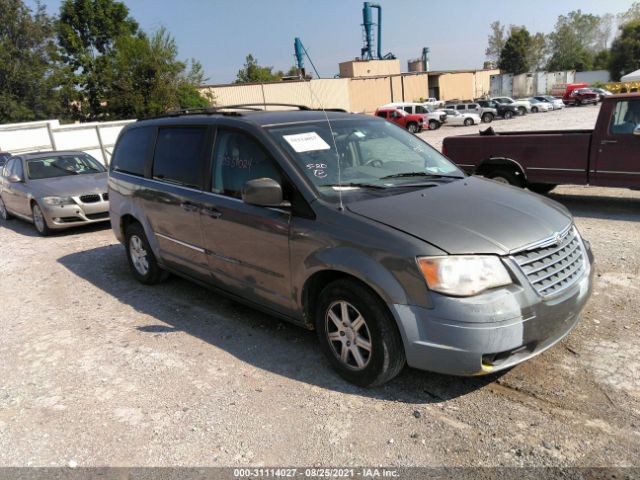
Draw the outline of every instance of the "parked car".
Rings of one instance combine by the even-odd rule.
[[[578,89],[574,89],[567,95],[563,97],[563,101],[566,105],[570,105],[579,106],[589,104],[596,104],[599,100],[599,96],[594,92],[590,89],[586,88],[580,88]]]
[[[518,108],[516,106],[508,104],[503,104],[490,100],[478,100],[475,102],[483,108],[492,108],[496,110],[498,116],[508,120],[519,114]]]
[[[443,142],[443,152],[468,173],[480,175],[519,187],[526,187],[537,192],[546,193],[559,184],[571,184],[622,187],[640,189],[640,165],[638,161],[640,149],[640,93],[607,96],[603,102],[594,130],[518,132],[502,132],[491,135],[469,135],[445,138]]]
[[[565,108],[565,105],[562,99],[556,97],[550,96],[535,96],[533,98],[541,102],[543,102],[547,103],[551,106],[553,110],[557,110]]]
[[[600,101],[604,100],[605,97],[608,96],[612,95],[612,92],[602,88],[591,88],[591,90],[599,96]]]
[[[533,97],[528,100],[531,104],[531,109],[532,113],[545,112],[549,112],[547,111],[553,110],[553,106],[551,103],[543,101],[538,100],[534,97]]]
[[[532,108],[531,103],[527,100],[515,100],[509,97],[494,97],[490,99],[501,104],[505,104],[515,106],[520,115],[524,115],[531,112]]]
[[[460,112],[461,113],[470,113],[478,115],[481,119],[483,123],[491,123],[498,115],[497,109],[489,107],[484,107],[476,103],[450,103],[445,105],[445,109],[452,109]]]
[[[458,110],[449,109],[445,109],[442,111],[446,112],[448,125],[461,125],[468,126],[480,124],[481,120],[480,116],[474,113],[462,113]]]
[[[379,108],[394,108],[402,110],[409,114],[418,115],[424,115],[426,118],[426,122],[430,130],[437,130],[446,120],[446,114],[441,110],[435,110],[431,107],[419,103],[411,102],[397,102],[384,105]]]
[[[431,128],[427,116],[422,114],[409,114],[403,110],[392,107],[381,107],[376,110],[375,115],[388,121],[405,128],[412,133],[417,133],[423,130],[423,128],[429,128],[434,129],[440,127]]]
[[[42,235],[48,235],[53,231],[81,225],[107,221],[109,206],[107,188],[107,171],[97,160],[84,152],[70,151],[56,151],[17,155],[10,158],[4,166],[0,178],[0,216],[6,221],[14,216],[33,223],[37,231]]]
[[[347,380],[363,386],[376,385],[395,377],[407,362],[411,367],[457,375],[479,375],[506,369],[548,349],[572,331],[590,294],[593,274],[589,245],[582,240],[567,209],[545,198],[465,174],[425,142],[401,128],[373,116],[309,110],[278,112],[241,111],[238,106],[233,116],[214,109],[203,115],[177,115],[131,123],[122,131],[114,151],[109,180],[111,223],[115,235],[124,245],[132,275],[143,284],[154,284],[173,272],[284,319],[316,331],[322,350],[332,365]],[[559,249],[570,249],[571,261],[568,267],[551,254]],[[544,279],[554,272],[564,279]]]
[[[431,98],[427,98],[425,102],[422,103],[424,104],[431,107],[435,109],[439,109],[443,107],[444,107],[445,102],[437,99],[433,97],[429,97]]]
[[[4,166],[7,160],[12,156],[11,153],[7,152],[0,152],[0,168]]]

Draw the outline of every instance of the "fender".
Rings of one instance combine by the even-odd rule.
[[[527,178],[526,171],[518,161],[505,157],[491,157],[484,160],[476,167],[474,173],[481,175],[490,169],[486,167],[499,166],[510,166],[516,169],[523,177],[526,182]]]

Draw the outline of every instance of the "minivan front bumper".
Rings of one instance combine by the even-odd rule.
[[[391,310],[399,325],[409,366],[420,369],[454,375],[482,375],[506,369],[541,353],[558,342],[568,334],[578,322],[579,316],[591,293],[593,282],[594,269],[592,265],[582,278],[561,294],[545,300],[528,284],[514,285],[489,291],[473,297],[458,298],[433,294],[433,309],[407,305],[392,305]],[[588,263],[593,263],[590,251]]]

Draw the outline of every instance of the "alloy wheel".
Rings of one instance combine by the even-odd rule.
[[[129,250],[132,262],[134,267],[139,274],[145,277],[149,271],[149,267],[148,256],[147,252],[141,239],[136,235],[132,235],[129,240]]]
[[[355,307],[342,299],[331,304],[327,310],[325,318],[327,337],[333,353],[343,365],[353,370],[361,370],[367,367],[371,359],[372,347],[371,334],[365,319]]]

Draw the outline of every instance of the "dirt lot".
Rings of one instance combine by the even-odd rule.
[[[481,378],[454,378],[408,369],[383,388],[368,390],[348,385],[330,370],[317,345],[314,334],[281,322],[176,278],[154,288],[137,284],[128,272],[123,250],[107,227],[73,231],[46,238],[37,237],[31,225],[18,221],[0,223],[0,466],[320,465],[457,466],[639,466],[640,450],[640,191],[559,186],[550,196],[572,210],[581,233],[590,241],[597,258],[595,291],[577,328],[562,343],[538,357],[501,375]],[[493,123],[495,128],[592,127],[598,108],[587,107]],[[448,127],[421,135],[436,144],[446,135],[478,130]]]

